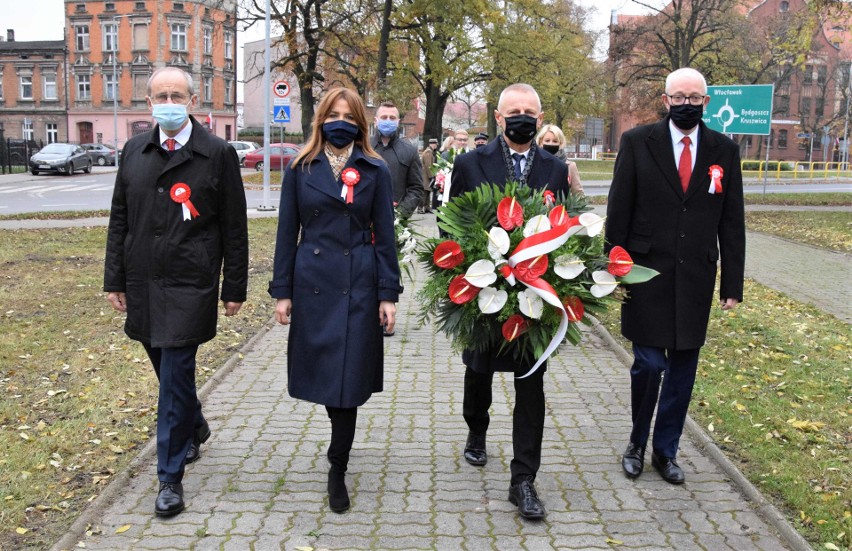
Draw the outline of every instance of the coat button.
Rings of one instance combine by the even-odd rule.
[[[685,237],[685,233],[683,232],[681,232],[680,235],[681,238],[684,238]]]
[[[682,206],[682,212],[686,212],[687,210],[688,209],[684,206],[683,208]]]
[[[349,212],[347,211],[345,211],[343,215],[345,216],[343,217],[349,217]]]
[[[314,294],[318,294],[320,293],[320,289],[319,288],[315,288],[314,290]]]
[[[318,249],[314,249],[313,253],[316,255],[320,254],[320,249],[316,248]]]
[[[684,262],[684,259],[680,258],[682,259],[678,259],[678,263],[681,264],[685,263]]]
[[[158,187],[157,189],[158,193],[162,193],[164,192],[164,188],[162,187]]]
[[[349,289],[344,289],[343,292],[344,295],[347,295],[349,293]]]
[[[154,233],[154,237],[156,238],[160,238],[162,236],[162,232],[160,231],[155,231]]]
[[[349,249],[345,249],[343,253],[344,255],[348,255],[350,254],[350,250]]]
[[[319,210],[315,210],[313,214],[315,218],[319,216]]]

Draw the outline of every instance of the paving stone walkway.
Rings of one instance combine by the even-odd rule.
[[[488,438],[489,463],[483,468],[472,468],[460,457],[467,431],[461,414],[463,366],[445,338],[416,322],[418,279],[403,294],[396,337],[386,339],[386,388],[361,408],[348,479],[353,508],[342,516],[329,511],[325,495],[327,464],[324,453],[331,432],[324,408],[288,397],[285,355],[288,329],[277,325],[260,338],[204,399],[204,407],[213,432],[200,461],[188,467],[184,482],[188,510],[171,519],[157,519],[152,512],[157,489],[155,458],[150,452],[114,502],[88,513],[97,533],[74,540],[67,548],[82,543],[86,549],[113,550],[181,549],[286,550],[585,550],[589,549],[774,551],[792,548],[760,515],[707,452],[685,434],[679,456],[687,481],[682,487],[670,486],[651,469],[634,482],[624,478],[619,458],[630,432],[629,373],[612,348],[595,331],[586,332],[582,346],[567,349],[552,361],[545,378],[547,414],[543,446],[543,464],[536,483],[549,514],[544,522],[523,521],[507,500],[511,446],[512,379],[504,374],[495,375],[492,420]]]

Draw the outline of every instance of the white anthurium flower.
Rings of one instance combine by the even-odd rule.
[[[410,238],[412,235],[409,229],[405,228],[399,235],[398,240],[399,242],[403,242]]]
[[[417,241],[413,238],[406,241],[404,245],[400,248],[400,252],[401,252],[405,255],[407,255],[415,250],[417,245]]]
[[[394,226],[398,226],[400,224],[400,220],[399,218],[395,218],[394,221]]]
[[[551,229],[551,225],[548,217],[543,215],[538,215],[531,218],[524,227],[523,234],[525,238]]]
[[[508,299],[508,293],[503,290],[499,290],[492,287],[484,287],[477,296],[478,300],[478,305],[481,311],[486,314],[492,314],[500,311],[506,303]]]
[[[470,266],[465,275],[466,280],[473,285],[480,288],[484,288],[493,283],[497,280],[496,268],[494,263],[489,260],[483,259],[475,262]]]
[[[409,254],[405,254],[401,260],[400,259],[400,264],[408,264],[412,262],[412,258]]]
[[[603,270],[593,272],[592,276],[595,283],[590,289],[591,294],[597,298],[599,298],[608,295],[616,289],[618,285],[616,278],[611,274],[604,270]]]
[[[531,290],[527,289],[518,293],[519,308],[523,314],[532,319],[539,319],[543,312],[543,302],[541,298]]]
[[[494,260],[502,260],[504,256],[508,253],[510,246],[510,238],[507,232],[503,228],[494,226],[490,231],[488,235],[488,252]]]
[[[583,228],[577,233],[581,234],[585,234],[591,237],[597,236],[603,229],[603,225],[604,219],[598,215],[594,213],[587,212],[580,215],[579,217],[579,221]]]
[[[554,272],[560,277],[567,280],[570,280],[575,278],[583,272],[586,268],[581,259],[574,255],[561,255],[555,259]]]

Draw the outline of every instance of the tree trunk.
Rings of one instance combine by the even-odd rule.
[[[435,138],[440,141],[443,136],[442,117],[449,95],[448,93],[442,93],[439,87],[431,80],[427,80],[425,88],[426,106],[424,125],[424,142],[428,144],[428,139]]]
[[[302,73],[298,78],[300,89],[301,113],[302,118],[301,122],[303,135],[303,139],[306,140],[310,137],[314,115],[314,101],[312,79],[308,73]]]
[[[382,18],[382,23],[379,46],[378,47],[377,85],[377,91],[381,94],[384,89],[387,76],[388,47],[390,31],[390,17],[392,9],[392,4],[393,0],[385,0]]]

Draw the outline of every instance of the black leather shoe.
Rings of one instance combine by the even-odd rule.
[[[675,461],[675,459],[660,456],[653,452],[652,453],[652,465],[659,473],[664,480],[671,484],[680,484],[684,483],[685,478],[682,470]]]
[[[203,425],[195,430],[193,437],[193,440],[187,452],[185,461],[187,465],[194,462],[201,458],[200,445],[208,440],[211,436],[211,432],[207,421],[205,420]]]
[[[546,514],[545,508],[539,499],[533,483],[525,480],[519,484],[510,486],[509,491],[509,502],[517,506],[521,516],[527,519],[534,520],[539,520],[544,518]]]
[[[163,517],[167,517],[175,515],[184,510],[185,505],[183,499],[183,489],[181,483],[164,482],[160,482],[159,491],[155,504],[155,515]]]
[[[634,479],[640,476],[643,472],[644,464],[645,446],[640,446],[631,442],[627,447],[622,458],[622,466],[625,474],[629,479]]]
[[[327,488],[329,499],[329,506],[332,511],[336,513],[342,513],[350,508],[350,501],[347,489],[345,483],[345,473],[334,471],[329,471]]]
[[[468,437],[464,451],[464,458],[470,465],[477,466],[484,466],[487,462],[487,453],[485,447],[485,434],[479,435],[469,432]]]

